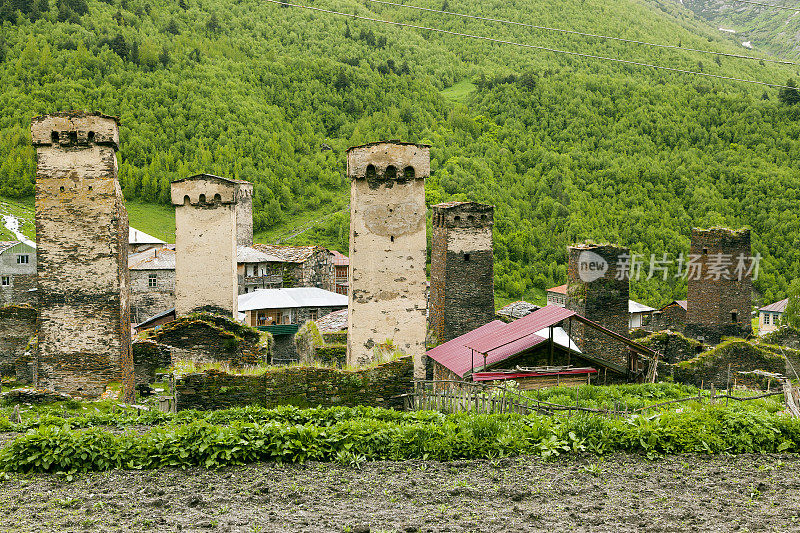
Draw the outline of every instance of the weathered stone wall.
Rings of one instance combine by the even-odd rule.
[[[191,360],[198,364],[204,364],[216,362],[224,362],[234,367],[258,364],[264,360],[263,348],[258,344],[258,333],[251,328],[235,324],[223,317],[217,317],[207,314],[191,315],[164,325],[150,337],[151,341],[170,347],[172,360]]]
[[[19,359],[24,357],[25,352],[32,336],[36,334],[36,324],[37,312],[33,307],[12,305],[10,306],[0,307],[0,376],[11,376],[20,379],[16,374],[16,364]]]
[[[171,364],[171,352],[170,347],[160,344],[151,340],[143,340],[132,343],[136,384],[147,384],[151,383],[155,380],[156,370],[169,367]]]
[[[293,334],[286,334],[284,335],[274,335],[274,340],[271,357],[271,364],[287,364],[301,360],[300,359],[300,354],[298,353]]]
[[[36,249],[24,243],[19,243],[3,251],[0,255],[0,276],[9,277],[10,285],[4,286],[0,285],[0,306],[9,305],[29,305],[36,306],[38,302],[37,291],[33,290],[37,288],[37,272]],[[27,255],[27,263],[18,263],[18,257]]]
[[[199,175],[172,182],[171,198],[176,210],[175,308],[178,316],[200,311],[218,312],[236,318],[238,303],[237,254],[237,203],[241,190],[248,187],[240,182],[209,175]]]
[[[439,342],[446,342],[486,324],[494,319],[493,262],[493,242],[492,238],[493,206],[475,203],[452,202],[433,206],[433,227],[431,265],[429,325]]]
[[[131,288],[131,320],[135,325],[156,315],[175,307],[175,271],[166,269],[157,269],[153,270],[130,270]],[[157,276],[157,287],[149,287],[149,276],[152,274]]]
[[[579,245],[568,247],[568,267],[567,308],[622,336],[628,336],[629,313],[628,309],[629,293],[629,280],[627,274],[622,270],[619,260],[630,252],[627,248],[610,245]],[[628,367],[628,350],[623,344],[596,330],[575,321],[572,326],[573,336],[582,352],[624,367]]]
[[[649,335],[637,341],[639,344],[652,349],[661,355],[660,361],[665,363],[674,364],[694,358],[704,351],[705,347],[699,342],[693,339],[690,339],[677,332],[660,331]]]
[[[253,196],[253,185],[247,181],[237,181],[239,188],[238,199],[236,205],[237,243],[237,245],[244,246],[253,246],[253,212],[252,208]]]
[[[724,336],[746,337],[752,333],[751,317],[752,275],[746,271],[740,276],[735,270],[740,258],[746,258],[745,266],[750,267],[751,245],[750,229],[735,231],[722,228],[705,229],[693,228],[691,236],[690,259],[700,265],[696,275],[692,271],[688,272],[686,326],[683,332],[688,336],[710,344],[718,344]],[[728,264],[724,270],[715,270],[714,265]]]
[[[40,304],[39,318],[37,386],[89,397],[101,396],[109,382],[124,382],[124,400],[133,400],[134,383],[130,336],[128,258],[128,218],[117,176],[116,152],[119,141],[117,119],[95,114],[70,113],[37,117],[32,120],[32,139],[37,151],[36,205],[37,265]]]
[[[644,327],[650,331],[660,331],[669,330],[677,332],[683,332],[686,322],[686,309],[677,303],[673,303],[653,313],[650,323]]]
[[[425,373],[424,358],[426,331],[426,215],[424,179],[430,175],[430,151],[429,146],[393,142],[377,143],[351,148],[347,155],[348,175],[351,179],[351,216],[348,330],[348,365],[365,365],[374,359],[373,347],[390,339],[400,351],[413,356],[416,377],[424,378]]]
[[[177,409],[217,409],[250,405],[272,406],[290,404],[302,407],[313,406],[352,406],[365,405],[401,409],[403,405],[403,398],[396,397],[412,391],[413,363],[411,357],[404,357],[390,362],[356,371],[349,371],[325,368],[293,367],[270,371],[258,376],[228,374],[215,371],[209,371],[187,375],[176,380]]]

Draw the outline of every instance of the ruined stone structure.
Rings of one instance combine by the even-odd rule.
[[[101,395],[110,382],[122,382],[126,402],[133,400],[134,384],[130,332],[128,271],[127,266],[129,226],[123,197],[117,178],[118,123],[115,118],[97,114],[65,113],[33,118],[31,127],[32,139],[37,151],[36,213],[39,301],[38,355],[35,366],[36,382],[39,387],[90,397]]]
[[[433,206],[433,225],[430,286],[430,299],[429,322],[438,342],[445,342],[462,335],[492,321],[494,317],[493,264],[493,248],[492,231],[494,206],[472,202],[451,202]]]
[[[253,213],[252,209],[253,195],[253,184],[246,181],[237,181],[239,188],[236,206],[237,228],[237,245],[242,246],[253,246]]]
[[[250,183],[205,174],[201,174],[172,182],[171,199],[176,211],[175,309],[178,316],[201,311],[208,311],[236,317],[238,289],[237,276],[237,205],[240,198],[253,192]]]
[[[0,305],[37,305],[37,300],[36,249],[22,241],[0,241]]]
[[[750,266],[751,248],[750,229],[736,231],[722,228],[704,229],[693,228],[687,273],[687,301],[685,335],[709,344],[718,344],[723,336],[747,337],[752,331],[751,320],[752,274],[749,270]]]
[[[628,336],[629,312],[629,278],[623,267],[624,259],[629,253],[628,249],[612,245],[600,245],[587,244],[568,247],[568,277],[566,307],[582,316],[619,335]],[[615,364],[623,368],[630,368],[629,352],[625,345],[594,329],[574,321],[571,332],[574,339],[584,354]]]
[[[347,154],[347,171],[351,181],[351,201],[349,297],[348,327],[349,331],[347,360],[349,365],[362,365],[374,360],[374,347],[389,340],[402,352],[413,356],[415,377],[423,378],[425,374],[424,361],[426,330],[426,214],[424,180],[430,175],[430,146],[396,142],[381,142],[350,148]]]
[[[36,321],[37,311],[29,306],[8,305],[0,308],[0,376],[11,376],[17,379],[24,376],[17,376],[16,366],[24,356],[32,336],[36,334]]]

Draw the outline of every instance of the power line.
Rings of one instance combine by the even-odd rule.
[[[788,60],[780,59],[761,58],[747,55],[689,48],[680,46],[654,43],[618,37],[595,34],[566,29],[556,28],[513,21],[447,11],[392,2],[384,0],[367,0],[374,3],[402,7],[411,9],[455,16],[465,18],[521,26],[534,29],[597,38],[647,46],[688,51],[735,58],[769,62],[791,65],[798,65],[799,63]]]
[[[284,0],[264,0],[264,1],[284,6],[296,7],[329,14],[339,15],[349,18],[429,31],[503,44],[507,44],[521,47],[586,58],[603,60],[625,64],[652,68],[666,71],[697,75],[711,78],[735,81],[778,88],[783,88],[796,90],[796,87],[753,80],[726,76],[657,65],[635,61],[564,50],[498,39],[436,28],[379,19],[314,7],[290,3]]]
[[[732,1],[742,3],[766,7],[795,11],[800,11],[800,7],[783,6],[770,4],[748,0],[734,0]]]

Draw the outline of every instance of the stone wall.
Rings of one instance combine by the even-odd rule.
[[[686,309],[676,302],[674,302],[653,313],[650,323],[644,329],[651,331],[663,331],[668,330],[682,333],[685,327],[686,321]]]
[[[425,180],[430,174],[430,150],[428,146],[394,142],[372,144],[351,148],[347,154],[347,171],[351,181],[350,270],[349,274],[348,351],[348,364],[355,366],[367,364],[374,360],[374,347],[391,339],[399,350],[413,357],[416,375],[421,378],[425,376],[424,357],[427,326],[426,307],[426,229]]]
[[[117,175],[118,124],[115,118],[94,114],[66,113],[33,118],[31,128],[32,140],[37,152],[36,199],[37,267],[39,291],[37,386],[87,397],[101,396],[110,382],[122,382],[125,401],[133,401],[134,383],[130,336],[128,257],[128,219]]]
[[[236,205],[237,245],[242,246],[253,246],[253,210],[252,206],[253,200],[253,185],[249,182],[238,180],[239,188],[238,199]]]
[[[175,307],[175,270],[158,269],[156,270],[130,270],[131,288],[131,319],[134,324],[140,323],[152,317]],[[156,287],[149,287],[150,274],[156,275]]]
[[[37,312],[33,307],[12,305],[10,306],[0,307],[0,376],[10,376],[22,382],[28,376],[26,372],[24,376],[17,376],[16,367],[17,361],[23,358],[32,336],[36,334],[36,324]]]
[[[237,202],[244,189],[253,188],[249,183],[203,174],[171,182],[171,200],[176,209],[175,305],[177,317],[200,311],[212,311],[236,318],[238,307],[237,249]]]
[[[493,243],[492,238],[493,206],[471,202],[452,202],[433,206],[433,227],[431,261],[429,326],[440,343],[446,342],[486,324],[494,319],[493,262]]]
[[[167,368],[171,366],[171,351],[170,347],[160,344],[151,340],[143,340],[132,343],[132,347],[136,384],[147,384],[151,383],[155,380],[156,370],[163,368]]]
[[[588,319],[622,336],[628,336],[629,314],[628,306],[629,298],[629,276],[620,268],[620,260],[629,254],[629,249],[612,245],[588,245],[568,246],[568,265],[567,308]],[[572,326],[572,334],[582,352],[624,367],[629,367],[628,350],[623,344],[600,332],[576,321]]]
[[[36,250],[27,244],[20,242],[0,252],[0,276],[8,277],[9,285],[0,285],[0,306],[9,305],[29,305],[36,306],[38,302],[37,287],[37,271]],[[27,256],[26,262],[18,262],[20,256]]]
[[[649,335],[637,341],[642,345],[658,352],[661,356],[660,361],[665,363],[674,364],[694,358],[704,351],[705,347],[699,342],[693,339],[690,339],[677,332],[665,331],[661,331]]]
[[[690,261],[697,266],[697,270],[688,270],[686,327],[683,332],[688,336],[710,344],[718,344],[724,336],[746,337],[752,333],[751,312],[752,275],[746,272],[739,273],[735,271],[740,257],[747,258],[745,266],[750,267],[751,245],[750,229],[735,231],[723,228],[703,229],[693,228],[691,236]],[[715,269],[715,265],[727,264],[725,268]]]
[[[403,408],[403,398],[396,397],[412,391],[413,363],[411,357],[404,357],[390,362],[356,371],[349,371],[325,368],[291,367],[270,371],[260,375],[235,375],[214,371],[186,375],[176,380],[177,406],[179,410],[188,409],[208,410],[251,405],[271,407],[286,404],[301,406],[351,406],[366,405],[399,409]]]

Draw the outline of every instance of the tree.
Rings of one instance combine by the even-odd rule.
[[[778,92],[778,98],[781,103],[788,105],[794,105],[800,102],[800,91],[798,91],[795,79],[789,78],[786,83],[786,87],[780,88]]]
[[[781,318],[781,324],[789,326],[796,329],[800,329],[800,279],[795,279],[791,284],[788,291],[789,297],[787,306]]]
[[[217,13],[212,13],[211,17],[207,23],[206,27],[208,31],[215,34],[219,32],[221,28],[220,23],[216,14]]]

